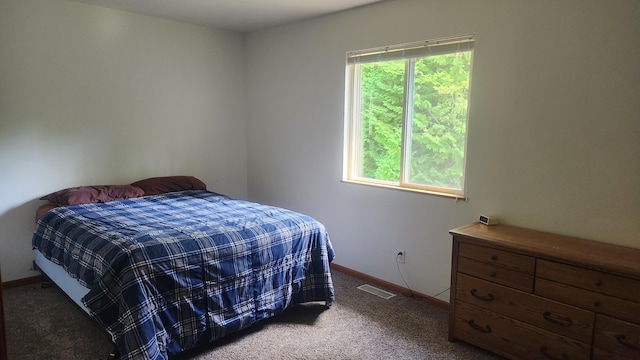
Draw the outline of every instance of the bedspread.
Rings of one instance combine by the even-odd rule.
[[[280,313],[291,304],[313,301],[324,301],[330,307],[334,294],[329,265],[335,254],[323,224],[308,216],[284,209],[234,199],[205,190],[178,192],[99,204],[87,204],[62,207],[49,211],[38,221],[31,244],[50,260],[59,265],[91,291],[81,300],[96,320],[111,332],[122,359],[160,359],[214,340]]]

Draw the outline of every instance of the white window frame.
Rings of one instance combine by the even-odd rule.
[[[475,39],[473,34],[430,40],[348,52],[345,79],[345,118],[343,162],[343,181],[353,183],[418,192],[463,199],[465,198],[466,176],[466,162],[467,154],[470,94],[467,99],[466,124],[462,184],[460,189],[411,183],[407,181],[408,171],[405,167],[410,162],[410,152],[407,144],[410,138],[411,131],[413,104],[413,81],[407,81],[413,78],[413,66],[405,66],[404,98],[402,126],[402,140],[400,172],[400,181],[396,182],[362,177],[357,175],[361,157],[359,153],[360,116],[359,109],[360,102],[359,95],[360,91],[359,64],[363,59],[367,60],[376,57],[375,61],[382,61],[402,59],[415,62],[415,59],[427,56],[467,51],[471,51],[471,60],[469,72],[469,90],[471,86],[471,76],[473,64],[473,50]]]

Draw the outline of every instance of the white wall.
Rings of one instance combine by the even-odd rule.
[[[148,176],[191,174],[202,178],[212,190],[305,212],[326,224],[338,255],[336,263],[403,285],[394,261],[396,247],[407,249],[407,263],[401,268],[411,288],[431,295],[449,286],[451,240],[447,230],[474,221],[480,213],[498,216],[502,222],[640,248],[640,33],[640,4],[635,0],[457,0],[395,0],[251,34],[244,39],[243,35],[60,0],[0,0],[0,263],[5,281],[31,276],[31,233],[39,196],[63,187],[91,184],[126,183]],[[341,183],[345,52],[351,50],[466,33],[477,34],[469,134],[468,202],[456,202],[447,198]]]
[[[640,3],[636,0],[574,0],[388,1],[350,11],[250,34],[247,38],[247,78],[249,102],[249,197],[254,200],[287,207],[312,215],[327,226],[337,253],[336,263],[403,286],[394,258],[397,247],[407,249],[406,264],[401,267],[411,288],[426,294],[434,294],[449,287],[451,247],[449,229],[475,221],[479,214],[495,215],[504,223],[640,248]],[[476,33],[469,131],[467,180],[468,201],[457,202],[441,197],[341,183],[345,55],[346,51],[468,33]],[[439,298],[448,301],[447,292]]]
[[[243,198],[247,192],[244,38],[239,34],[61,0],[0,0],[0,261],[4,282],[35,275],[30,269],[32,261],[31,240],[35,210],[43,202],[36,199],[49,192],[71,186],[98,184],[124,184],[150,176],[193,175],[203,180],[211,190]]]

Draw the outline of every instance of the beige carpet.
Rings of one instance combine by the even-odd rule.
[[[226,359],[478,359],[498,359],[499,357],[467,344],[459,342],[451,343],[447,341],[447,312],[410,297],[399,295],[387,300],[356,289],[363,281],[334,270],[333,274],[337,299],[333,306],[326,310],[322,303],[305,304],[293,307],[277,318],[262,323],[203,348],[188,352],[171,359],[215,360]],[[106,359],[113,346],[105,334],[57,288],[42,289],[38,283],[4,291],[8,338],[9,360],[74,359]]]

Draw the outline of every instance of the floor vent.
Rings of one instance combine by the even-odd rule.
[[[367,284],[362,285],[357,287],[358,289],[369,293],[375,295],[384,299],[389,299],[395,296],[395,294],[386,291]]]

